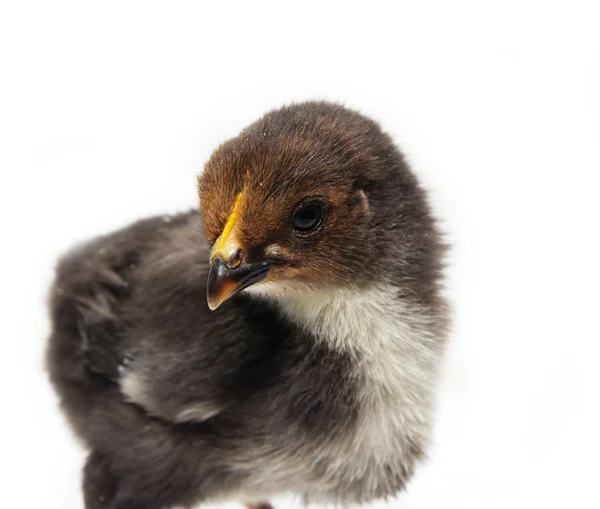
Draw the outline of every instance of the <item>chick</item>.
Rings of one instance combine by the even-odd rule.
[[[307,102],[272,111],[215,150],[198,180],[200,211],[144,220],[73,250],[60,261],[50,300],[53,328],[46,357],[50,376],[72,428],[89,450],[82,483],[86,509],[165,509],[230,499],[256,504],[282,493],[297,493],[305,502],[360,503],[393,495],[404,488],[424,454],[431,426],[439,364],[443,354],[447,325],[447,306],[441,294],[443,245],[423,192],[395,145],[375,122],[343,107],[322,102]]]

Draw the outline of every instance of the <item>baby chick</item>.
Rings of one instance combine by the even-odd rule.
[[[403,489],[423,455],[430,432],[438,371],[446,337],[447,306],[440,292],[444,248],[423,191],[393,142],[374,121],[343,107],[322,102],[307,102],[272,111],[215,150],[199,179],[200,211],[144,220],[73,250],[59,262],[50,302],[53,327],[46,360],[50,376],[72,428],[89,450],[82,484],[87,509],[163,509],[231,499],[257,504],[281,493],[295,493],[308,502],[359,503],[390,496]]]

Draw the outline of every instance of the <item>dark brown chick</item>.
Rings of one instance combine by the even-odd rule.
[[[234,499],[256,503],[290,491],[311,502],[355,503],[390,496],[404,488],[424,450],[430,432],[438,367],[445,339],[446,307],[440,293],[442,245],[423,192],[395,146],[373,121],[340,106],[311,101],[273,111],[215,150],[199,180],[200,212],[145,220],[72,251],[59,264],[51,301],[53,329],[48,352],[48,369],[71,425],[89,450],[83,485],[86,508],[155,509],[190,506],[199,502]]]

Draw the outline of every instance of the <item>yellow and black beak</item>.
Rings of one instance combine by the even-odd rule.
[[[264,279],[274,263],[266,262],[249,264],[244,261],[245,253],[245,248],[238,238],[236,225],[243,201],[243,193],[240,193],[237,197],[232,211],[221,234],[213,246],[210,257],[210,265],[207,284],[207,297],[209,308],[213,311],[226,300],[248,287]]]
[[[228,267],[226,263],[218,257],[211,261],[207,284],[207,297],[209,308],[213,311],[226,300],[248,287],[264,279],[268,273],[273,264],[268,262],[253,264],[241,264],[234,268]]]

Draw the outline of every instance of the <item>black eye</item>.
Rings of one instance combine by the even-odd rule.
[[[295,211],[292,221],[294,229],[300,232],[308,232],[317,228],[321,223],[323,216],[323,206],[318,202],[311,202],[303,205]]]

